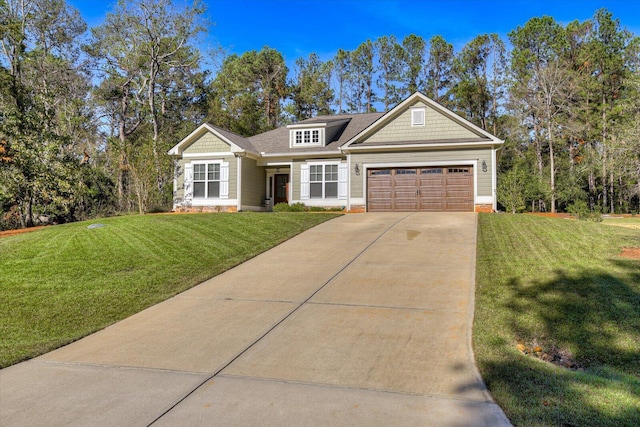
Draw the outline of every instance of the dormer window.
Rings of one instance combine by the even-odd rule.
[[[303,147],[310,146],[322,146],[323,144],[324,129],[317,129],[298,129],[290,131],[291,139],[291,146]]]

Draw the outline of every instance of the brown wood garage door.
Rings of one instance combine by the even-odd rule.
[[[449,166],[445,167],[401,168],[368,169],[368,212],[415,211],[474,211],[473,166]]]

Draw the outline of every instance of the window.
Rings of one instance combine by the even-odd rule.
[[[370,176],[376,176],[387,175],[391,175],[391,171],[390,169],[386,169],[384,170],[371,170],[370,172]]]
[[[411,110],[411,116],[412,126],[424,126],[425,124],[425,109],[423,108],[415,108]]]
[[[422,169],[422,174],[442,174],[443,172],[442,168],[433,168],[429,169]]]
[[[292,145],[297,146],[322,145],[321,138],[321,129],[309,129],[307,130],[296,130],[291,132]]]
[[[417,171],[414,169],[397,169],[396,174],[397,175],[416,175]]]
[[[469,173],[469,168],[449,168],[447,172],[451,174],[456,173]]]
[[[220,163],[199,163],[193,165],[193,198],[220,198]]]
[[[309,197],[319,199],[334,198],[338,198],[338,164],[321,164],[319,165],[310,165],[309,170]]]

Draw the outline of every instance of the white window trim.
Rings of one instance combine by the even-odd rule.
[[[412,127],[420,127],[425,126],[426,119],[425,118],[426,116],[425,107],[421,107],[417,108],[413,108],[409,111],[411,111],[411,123]],[[418,113],[417,115],[415,114]]]
[[[208,161],[192,161],[190,164],[190,170],[191,174],[189,183],[191,191],[191,201],[208,201],[225,199],[229,199],[229,163],[221,160],[210,160]],[[205,165],[205,174],[208,173],[208,165],[215,164],[220,165],[220,179],[216,182],[219,182],[219,197],[196,197],[193,195],[193,191],[195,179],[194,165]],[[208,186],[205,184],[205,191],[208,191]],[[187,178],[185,175],[185,181]],[[205,180],[205,183],[209,181]]]
[[[331,161],[329,162],[308,162],[301,165],[301,192],[300,196],[302,200],[315,201],[330,201],[347,200],[347,187],[348,175],[347,164],[339,161]],[[310,188],[311,188],[310,171],[310,166],[322,166],[322,181],[314,181],[314,183],[322,182],[322,197],[316,197],[312,198]],[[326,166],[337,166],[338,170],[337,171],[338,176],[336,181],[326,181]],[[337,185],[337,197],[326,197],[326,183],[331,183],[335,182]]]
[[[320,147],[324,146],[325,132],[324,128],[306,128],[301,129],[290,129],[290,148],[299,147]],[[304,142],[304,132],[309,132],[309,142]],[[313,132],[318,132],[318,142],[313,142]],[[298,132],[300,135],[300,142],[298,143],[296,139]]]

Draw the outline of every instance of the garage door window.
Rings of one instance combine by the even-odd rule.
[[[396,172],[397,175],[416,175],[417,173],[418,172],[414,169],[398,169]]]
[[[443,172],[444,171],[440,168],[431,168],[429,169],[422,169],[421,174],[425,175],[428,174],[442,174]]]
[[[309,171],[310,193],[310,198],[320,199],[333,198],[338,198],[338,164],[322,164],[320,165],[310,165]]]

